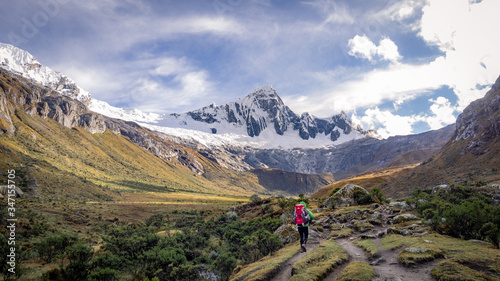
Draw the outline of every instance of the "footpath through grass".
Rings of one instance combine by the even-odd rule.
[[[305,256],[295,263],[292,268],[292,276],[289,280],[293,281],[306,280],[321,280],[334,270],[335,267],[347,261],[349,257],[347,252],[333,239],[329,239],[320,244],[320,245],[312,250]]]

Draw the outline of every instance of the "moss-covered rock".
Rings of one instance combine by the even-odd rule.
[[[362,187],[357,185],[351,184],[347,184],[324,201],[323,206],[327,207],[331,206],[340,207],[346,207],[356,205],[360,205],[372,203],[373,202],[370,193]]]

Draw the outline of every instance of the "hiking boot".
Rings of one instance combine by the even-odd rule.
[[[302,243],[301,248],[303,252],[307,252],[307,249],[305,248],[305,244],[303,244]]]

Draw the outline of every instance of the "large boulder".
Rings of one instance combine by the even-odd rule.
[[[347,184],[331,196],[327,198],[323,204],[326,207],[330,206],[341,207],[346,207],[355,205],[366,204],[365,200],[359,200],[360,196],[368,199],[370,199],[366,201],[371,201],[371,196],[367,190],[360,186],[352,184]]]

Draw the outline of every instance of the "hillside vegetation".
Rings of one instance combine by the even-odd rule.
[[[4,156],[0,161],[0,168],[4,171],[15,168],[19,179],[24,181],[17,184],[36,197],[58,199],[68,196],[80,197],[86,200],[110,199],[112,195],[108,191],[152,191],[167,192],[182,191],[202,193],[246,195],[265,192],[264,188],[259,185],[255,176],[226,170],[201,157],[198,158],[206,170],[206,176],[201,176],[181,165],[173,165],[131,142],[126,138],[107,131],[102,134],[92,134],[81,128],[76,127],[69,129],[50,119],[45,120],[39,117],[31,117],[18,110],[13,118],[16,131],[12,137],[0,136],[0,143]]]

